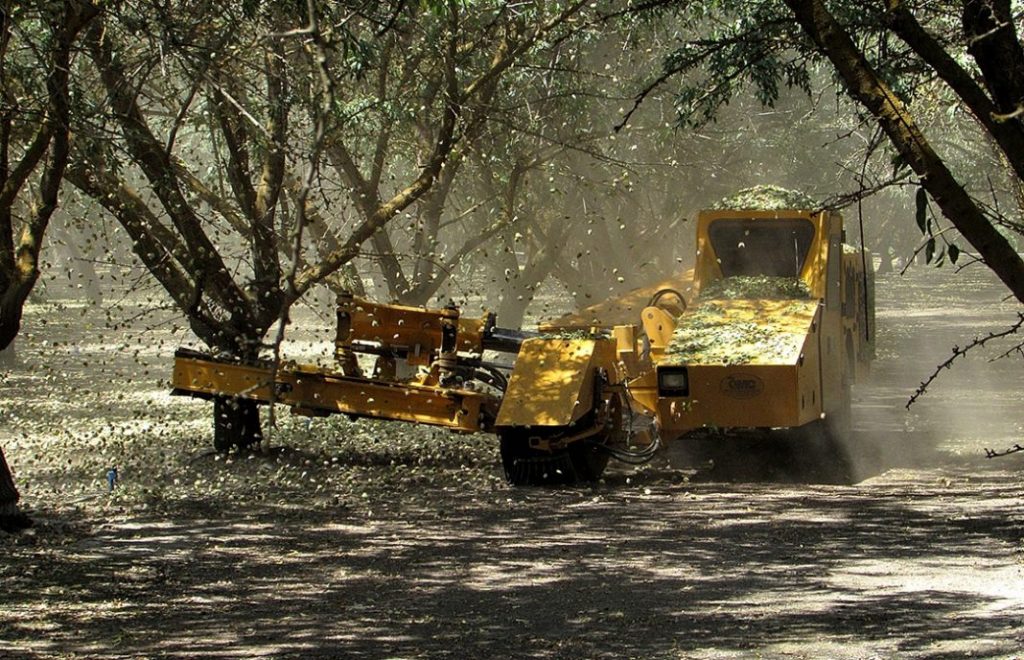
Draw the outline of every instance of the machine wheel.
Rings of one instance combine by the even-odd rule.
[[[600,479],[609,461],[609,454],[598,445],[585,442],[578,442],[569,448],[569,457],[578,481],[593,482]]]
[[[610,459],[610,453],[604,448],[611,445],[625,445],[625,438],[623,408],[621,397],[617,393],[613,393],[603,400],[604,409],[605,431],[589,441],[578,442],[570,448],[570,454],[573,465],[579,478],[584,481],[597,481],[602,475]]]
[[[245,449],[260,442],[262,438],[259,415],[259,409],[256,402],[244,399],[225,397],[214,397],[214,448],[220,452],[228,452],[234,447]]]
[[[559,452],[546,452],[529,447],[529,435],[524,429],[509,429],[499,435],[500,451],[506,479],[513,486],[540,485],[559,485],[572,484],[580,481],[591,482],[599,480],[609,461],[609,455],[602,446],[622,442],[624,434],[623,425],[622,402],[618,394],[611,394],[604,402],[605,409],[606,429],[601,433],[587,440],[578,440]]]

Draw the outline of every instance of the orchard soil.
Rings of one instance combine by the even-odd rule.
[[[691,462],[679,445],[643,469],[615,467],[596,485],[555,489],[511,488],[503,483],[494,437],[454,435],[407,425],[297,418],[279,409],[262,452],[223,458],[211,452],[210,403],[167,395],[175,346],[189,341],[174,314],[150,303],[122,299],[97,306],[57,298],[30,307],[16,348],[19,362],[0,379],[0,438],[36,527],[20,536],[0,535],[0,658],[80,657],[713,658],[1024,657],[1023,453],[988,461],[983,450],[1020,443],[1024,416],[1020,356],[989,362],[1014,343],[980,349],[942,376],[909,412],[903,407],[916,387],[956,346],[1015,322],[1017,308],[982,269],[953,272],[925,268],[878,279],[878,355],[871,381],[855,390],[857,431],[850,443],[854,479],[836,485],[800,468],[800,447],[727,438],[712,462]],[[300,310],[285,351],[299,361],[329,359],[333,316],[329,311]],[[117,467],[116,488],[108,493],[107,471]]]

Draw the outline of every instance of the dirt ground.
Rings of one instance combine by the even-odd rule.
[[[263,454],[225,459],[211,453],[210,404],[166,395],[173,350],[186,336],[171,314],[152,303],[112,299],[100,307],[58,300],[31,307],[17,349],[21,363],[0,380],[0,438],[37,527],[20,536],[0,535],[0,657],[188,657],[889,658],[1024,657],[1024,524],[1022,520],[1024,453],[987,461],[984,448],[1007,448],[1020,441],[1023,423],[1020,358],[988,361],[1013,345],[1006,343],[957,364],[908,413],[906,399],[954,345],[1014,322],[1017,310],[982,271],[921,270],[879,279],[879,356],[871,381],[856,390],[857,432],[850,445],[857,477],[852,484],[826,484],[791,470],[797,456],[736,440],[712,464],[686,464],[679,446],[646,468],[613,468],[601,483],[576,488],[514,489],[504,485],[493,438],[341,419],[307,421],[281,412]],[[332,317],[306,311],[288,353],[306,359],[328,356]],[[105,473],[117,466],[118,486],[109,494]]]

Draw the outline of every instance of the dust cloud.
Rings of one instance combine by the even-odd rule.
[[[984,462],[985,448],[1004,449],[1020,441],[1022,426],[1019,383],[1021,366],[1018,354],[998,358],[1021,340],[1017,336],[973,350],[940,375],[908,410],[905,406],[921,382],[951,355],[953,346],[965,347],[976,337],[1005,329],[1016,320],[1017,303],[1005,300],[1005,290],[990,272],[979,267],[956,273],[951,269],[916,267],[902,276],[896,274],[880,277],[877,282],[877,355],[870,378],[854,390],[854,432],[846,446],[857,478],[863,479],[893,468],[922,469],[953,462]]]

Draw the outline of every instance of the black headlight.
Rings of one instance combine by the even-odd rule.
[[[674,397],[682,397],[689,396],[689,387],[688,372],[686,367],[658,367],[658,390],[659,396]]]

